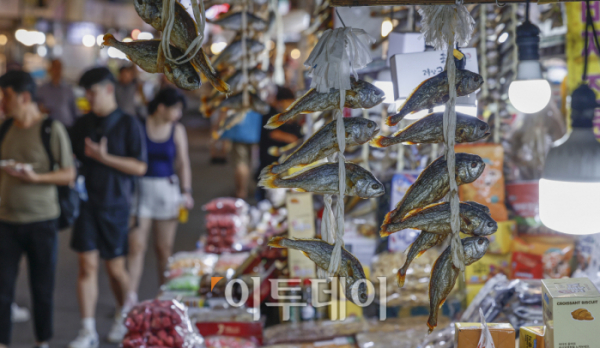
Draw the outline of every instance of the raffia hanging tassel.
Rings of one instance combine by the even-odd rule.
[[[332,201],[332,195],[325,195],[324,199],[325,203],[321,232],[323,240],[335,246],[332,255],[328,271],[318,269],[318,277],[323,279],[335,275],[340,267],[341,257],[341,249],[343,245],[344,223],[344,204],[343,200],[346,184],[345,158],[343,154],[345,150],[345,132],[342,111],[344,107],[346,90],[351,90],[350,73],[358,80],[357,70],[366,66],[372,59],[369,52],[368,45],[376,41],[361,29],[345,27],[325,31],[312,51],[305,63],[310,69],[309,73],[312,77],[311,87],[322,93],[327,93],[332,89],[340,89],[340,108],[335,111],[337,123],[336,132],[339,150],[337,154],[337,160],[339,164],[339,191],[335,214],[333,214],[331,205]],[[336,228],[332,227],[334,219]]]
[[[459,204],[458,189],[455,178],[455,142],[456,120],[455,106],[456,102],[456,90],[455,77],[456,69],[453,52],[455,43],[466,45],[470,40],[475,23],[469,12],[464,5],[458,3],[454,5],[422,6],[418,13],[422,16],[422,32],[426,42],[432,45],[437,49],[447,49],[447,62],[446,66],[449,88],[449,97],[444,114],[443,123],[443,131],[445,143],[445,155],[447,162],[450,188],[449,197],[451,212],[451,221],[452,235],[451,239],[452,263],[463,272],[465,268],[465,258],[459,234],[460,230]]]
[[[193,59],[202,48],[202,46],[204,39],[204,33],[206,22],[205,9],[203,0],[190,0],[198,30],[197,36],[188,47],[182,56],[174,58],[171,53],[169,42],[169,40],[175,21],[175,4],[178,0],[164,0],[163,3],[162,14],[163,12],[162,20],[163,36],[162,34],[161,44],[159,47],[159,58],[163,53],[165,58],[177,64],[183,64]]]

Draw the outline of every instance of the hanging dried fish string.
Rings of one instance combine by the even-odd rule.
[[[204,39],[204,33],[206,22],[204,3],[202,0],[190,0],[198,30],[197,36],[188,47],[182,56],[174,58],[172,56],[169,43],[172,31],[175,21],[175,4],[178,0],[165,0],[163,3],[162,14],[163,12],[162,21],[163,34],[161,40],[161,44],[159,47],[159,58],[163,55],[169,60],[178,64],[183,64],[188,62],[194,58],[202,48],[202,46]]]
[[[276,47],[274,67],[273,77],[272,78],[274,83],[278,85],[285,85],[285,75],[283,67],[285,48],[283,27],[283,23],[280,12],[278,9],[278,0],[272,0],[272,7],[275,14],[276,40]]]
[[[437,49],[447,48],[447,57],[446,66],[449,89],[449,97],[444,114],[443,123],[443,128],[445,148],[445,154],[448,168],[450,189],[449,197],[451,212],[451,224],[452,234],[451,239],[452,261],[455,267],[464,272],[464,252],[459,234],[460,230],[459,203],[458,190],[455,178],[455,153],[454,148],[455,142],[456,120],[455,106],[456,102],[456,87],[455,80],[456,66],[454,62],[454,48],[455,42],[465,46],[469,41],[475,23],[465,6],[459,2],[455,5],[422,6],[419,12],[423,19],[423,27],[422,31],[426,42],[431,44]]]
[[[338,17],[344,27],[325,31],[304,64],[310,67],[310,73],[313,78],[311,86],[321,93],[327,93],[332,88],[340,90],[340,104],[339,109],[335,110],[336,130],[339,151],[336,156],[339,164],[339,178],[338,197],[335,216],[332,212],[331,204],[332,200],[332,195],[324,195],[325,206],[322,223],[321,234],[324,241],[334,245],[328,271],[319,270],[317,275],[321,278],[332,276],[338,271],[341,260],[341,249],[343,245],[344,223],[344,206],[343,199],[346,188],[346,179],[345,158],[343,154],[345,150],[345,130],[342,110],[345,103],[346,90],[351,89],[350,78],[351,72],[357,80],[358,78],[356,70],[366,66],[371,60],[367,45],[374,40],[361,29],[346,28],[338,12]],[[334,218],[336,223],[334,228]]]

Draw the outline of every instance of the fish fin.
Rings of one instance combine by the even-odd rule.
[[[346,95],[349,95],[355,97],[357,94],[357,92],[353,90],[346,90]]]
[[[445,302],[447,298],[443,298],[440,303],[438,307],[438,308],[442,307]]]
[[[102,46],[109,46],[109,47],[113,46],[115,42],[118,42],[112,34],[105,34],[103,37],[103,41]]]
[[[397,110],[399,114],[408,104],[408,103],[410,100],[426,82],[430,80],[432,78],[430,78],[421,82],[411,93],[407,98],[402,106]],[[409,113],[404,113],[407,114]]]
[[[273,116],[269,119],[267,124],[264,127],[264,128],[269,129],[275,129],[279,127],[285,123],[285,121],[280,121],[281,117],[286,113],[284,112],[282,113],[280,113]]]
[[[403,144],[408,145],[417,145],[418,143],[410,141],[405,141],[407,142],[403,142]]]
[[[170,65],[169,64],[165,64],[167,65],[164,65],[164,70],[167,70],[171,75],[173,72],[173,71]]]
[[[310,258],[309,254],[307,252],[303,251],[301,251],[303,255],[307,257],[308,258]]]
[[[405,215],[403,216],[401,221],[404,221],[410,217],[414,216],[423,211],[424,210],[429,209],[435,206],[442,205],[440,204],[444,204],[447,202],[437,202],[439,203],[435,203],[424,206],[425,207],[416,208],[410,211]]]
[[[227,95],[231,94],[231,90],[229,84],[228,84],[219,77],[210,64],[210,59],[209,61],[207,57],[206,61],[209,66],[210,69],[212,74],[208,75],[204,74],[205,76],[214,88],[220,92],[225,94]],[[205,54],[203,50],[201,48],[202,54]]]
[[[274,188],[278,188],[277,184],[274,182],[278,179],[278,175],[268,173],[265,177],[261,177],[258,186],[265,188],[269,188],[273,189]]]
[[[370,145],[373,147],[379,148],[383,148],[392,145],[390,144],[386,145],[384,142],[387,140],[391,139],[390,138],[383,136],[379,135],[370,141]]]
[[[275,248],[286,248],[282,245],[282,241],[286,238],[279,236],[278,237],[274,237],[269,240],[268,245],[269,246]]]
[[[415,259],[416,259],[423,255],[427,250],[423,250],[419,252],[415,257]]]
[[[295,191],[303,193],[308,191],[307,190],[300,188],[294,188]]]
[[[222,134],[222,132],[217,131],[213,131],[212,134],[212,138],[215,140],[221,139],[220,138]]]
[[[274,163],[266,167],[260,172],[259,177],[260,178],[265,177],[269,175],[276,174],[273,170],[276,165],[279,163],[275,162]]]

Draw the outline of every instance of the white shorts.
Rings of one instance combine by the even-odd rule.
[[[180,207],[182,200],[179,183],[177,176],[163,177],[159,178],[151,177],[143,177],[139,178],[131,209],[131,215],[134,216],[159,220],[167,220],[177,218],[179,214]]]

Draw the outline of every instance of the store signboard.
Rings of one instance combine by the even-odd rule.
[[[314,214],[312,197],[312,193],[289,193],[286,197],[286,206],[288,214],[288,233],[289,237],[298,238],[315,238]],[[300,251],[292,249],[288,249],[288,264],[290,272],[290,278],[316,278],[315,263],[308,258]]]
[[[431,51],[416,53],[395,54],[391,58],[390,63],[394,88],[394,98],[397,103],[406,99],[412,92],[417,87],[425,80],[430,78],[444,71],[446,63],[446,50],[441,51]],[[477,52],[475,48],[460,48],[466,57],[466,70],[478,73],[478,69]],[[457,105],[472,106],[476,106],[476,93],[473,93],[468,96],[457,98]]]

